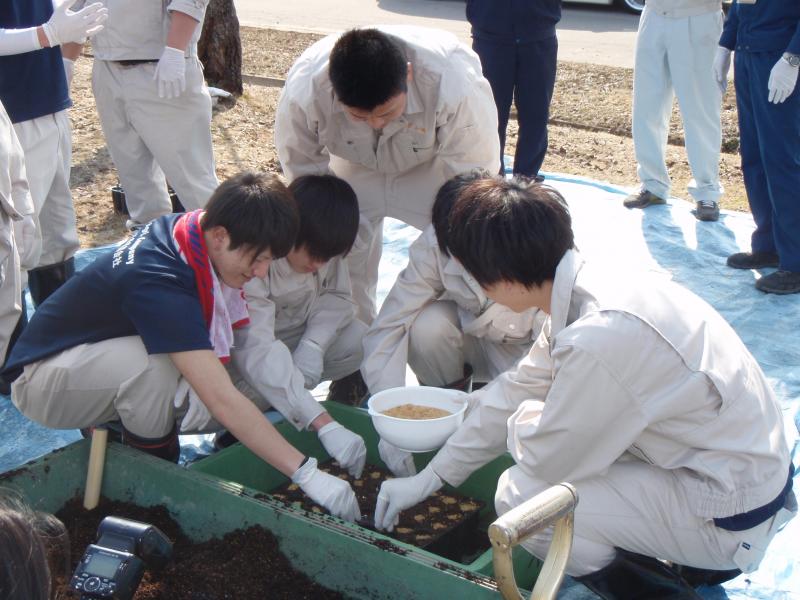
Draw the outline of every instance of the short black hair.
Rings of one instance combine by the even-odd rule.
[[[359,207],[356,195],[352,187],[345,181],[333,175],[307,175],[299,177],[288,186],[296,201],[300,217],[300,228],[294,244],[296,248],[304,246],[311,258],[326,261],[336,256],[348,254],[355,241],[359,223]]]
[[[476,181],[462,190],[452,208],[449,219],[448,246],[453,255],[484,289],[501,281],[522,284],[529,288],[542,285],[546,281],[554,279],[557,265],[567,251],[575,246],[569,210],[559,191],[545,185],[495,177]]]
[[[347,106],[365,110],[371,110],[399,94],[407,91],[408,61],[399,45],[388,35],[374,28],[353,29],[344,33],[338,40],[331,51],[329,59],[329,75],[334,91],[340,102]]]
[[[449,257],[449,251],[447,245],[448,220],[453,205],[460,192],[469,184],[479,179],[488,178],[492,176],[488,170],[476,168],[461,174],[456,175],[444,183],[437,192],[432,210],[432,223],[434,227],[438,245],[442,253]]]
[[[284,257],[293,247],[299,226],[299,216],[294,198],[284,183],[275,174],[244,172],[231,177],[219,185],[208,201],[202,221],[204,231],[219,226],[225,227],[230,239],[230,250],[245,246],[255,256],[269,249],[273,258]]]

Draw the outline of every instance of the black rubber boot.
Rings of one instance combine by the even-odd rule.
[[[704,569],[679,565],[674,565],[674,568],[681,576],[685,580],[693,587],[698,587],[702,585],[709,586],[715,586],[731,580],[741,575],[742,571],[738,569],[726,570],[716,570]]]
[[[603,598],[609,600],[688,600],[701,598],[690,584],[685,580],[672,568],[657,559],[617,549],[617,556],[611,563],[599,571],[575,579]]]
[[[75,271],[74,262],[74,257],[62,262],[34,269],[28,272],[28,285],[33,301],[35,308],[40,305],[73,275]]]
[[[228,430],[223,430],[214,435],[213,444],[215,450],[219,451],[229,447],[239,442],[238,438]]]
[[[131,433],[122,425],[122,443],[126,445],[156,457],[164,459],[177,464],[180,456],[180,445],[176,426],[174,425],[171,431],[167,435],[160,438],[144,438]]]
[[[368,393],[368,389],[364,381],[360,371],[356,371],[340,379],[331,382],[326,400],[332,401],[351,406],[361,406]]]
[[[467,393],[471,393],[473,384],[473,368],[469,363],[465,363],[463,369],[463,376],[459,379],[441,386],[434,386],[436,387],[440,387],[444,389],[453,389],[463,391]],[[425,386],[429,385],[419,381],[420,385]]]

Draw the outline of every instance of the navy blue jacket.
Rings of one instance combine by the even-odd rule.
[[[730,8],[719,43],[722,46],[731,50],[740,50],[752,52],[775,51],[785,51],[795,54],[800,54],[800,0],[757,0],[756,4],[741,4],[737,1]]]
[[[523,43],[541,40],[556,36],[556,25],[561,17],[561,0],[467,0],[466,11],[467,20],[472,25],[472,37],[502,43]]]
[[[9,56],[0,56],[0,98],[13,124],[57,112],[71,106],[60,46]],[[53,13],[52,0],[1,0],[0,5],[0,28],[15,29],[38,26],[46,22]]]

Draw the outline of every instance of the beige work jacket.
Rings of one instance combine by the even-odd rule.
[[[187,46],[185,54],[188,57],[197,57],[197,43],[201,33],[204,16],[209,0],[97,0],[107,7],[109,14],[103,30],[91,38],[95,59],[112,61],[127,60],[156,60],[160,58],[166,45],[167,36],[171,23],[171,13],[175,11],[184,13],[199,22]],[[89,3],[96,0],[79,0],[74,9]]]
[[[350,280],[344,259],[335,257],[316,273],[304,274],[294,272],[285,258],[272,262],[266,279],[254,278],[244,287],[251,324],[235,332],[235,344],[232,356],[234,365],[247,382],[275,408],[299,429],[307,427],[311,421],[324,411],[304,386],[304,376],[294,365],[290,349],[280,340],[302,331],[301,337],[316,342],[324,351],[330,346],[336,334],[355,318],[355,306],[350,295]]]
[[[495,174],[499,169],[499,145],[497,113],[490,86],[483,76],[478,56],[452,35],[439,30],[407,26],[387,26],[378,28],[397,39],[412,66],[413,76],[408,88],[406,109],[403,115],[377,132],[364,122],[352,121],[335,95],[328,74],[329,54],[339,35],[328,36],[305,51],[290,70],[276,113],[275,142],[284,174],[291,180],[301,175],[333,172],[350,183],[358,196],[361,213],[369,220],[390,216],[421,229],[430,222],[433,201],[439,186],[454,175],[480,166]]]
[[[693,514],[707,518],[732,516],[763,506],[776,498],[787,482],[790,456],[783,428],[781,410],[757,362],[728,323],[708,304],[684,288],[662,279],[638,278],[636,285],[585,265],[576,252],[570,250],[559,264],[554,282],[551,318],[526,359],[483,391],[469,417],[433,460],[434,469],[444,480],[456,485],[481,464],[507,449],[523,471],[538,479],[554,483],[601,476],[610,465],[625,455],[671,471],[677,483],[685,487]]]

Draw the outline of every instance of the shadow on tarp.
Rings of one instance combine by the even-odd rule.
[[[758,360],[776,392],[786,415],[787,433],[795,449],[795,464],[800,463],[796,445],[797,429],[793,422],[800,405],[800,345],[796,344],[797,326],[800,321],[800,296],[775,296],[759,293],[753,286],[756,273],[726,268],[725,259],[731,253],[748,248],[753,226],[750,214],[723,211],[720,220],[714,223],[699,223],[692,214],[693,204],[672,198],[668,205],[630,211],[622,206],[622,199],[630,190],[584,178],[558,174],[546,174],[548,183],[560,190],[569,203],[578,246],[587,259],[606,263],[631,274],[644,270],[662,274],[689,288],[716,308],[732,325]],[[800,572],[795,569],[800,550],[800,519],[795,519],[774,540],[759,570],[755,573],[744,575],[725,585],[700,590],[705,599],[779,599],[800,598]],[[17,412],[7,399],[0,397],[0,435],[4,441],[0,456],[0,472],[79,438],[77,432],[48,430],[28,421]],[[408,245],[419,235],[419,230],[387,218],[384,233],[384,247],[378,289],[379,302],[383,299],[406,262]],[[182,460],[192,460],[209,452],[211,436],[182,436]],[[594,597],[582,586],[567,578],[559,597],[574,600]],[[79,252],[77,268],[85,267],[102,249]]]

